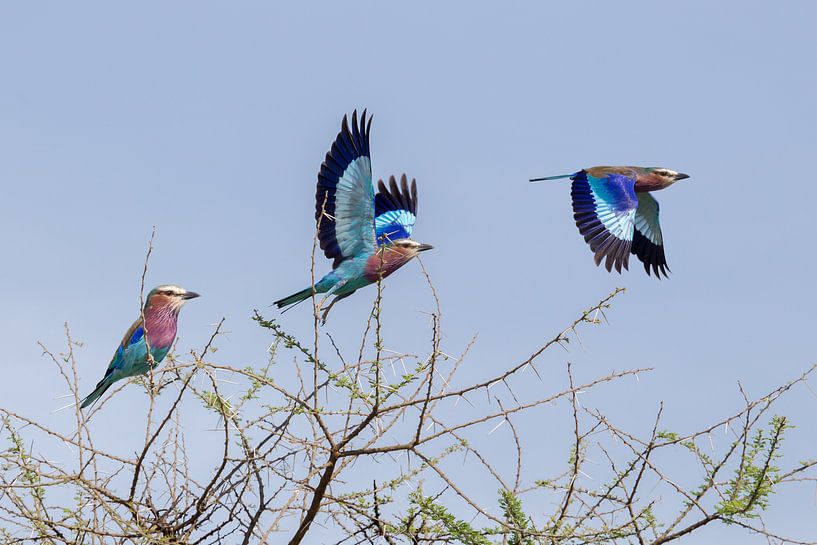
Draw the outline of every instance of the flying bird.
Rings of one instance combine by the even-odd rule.
[[[333,270],[311,286],[273,303],[279,308],[289,307],[311,297],[313,292],[325,294],[320,305],[330,296],[335,296],[321,314],[324,321],[333,305],[361,288],[388,276],[422,252],[431,249],[431,245],[418,243],[410,238],[416,221],[417,207],[417,192],[415,179],[409,184],[405,174],[401,178],[399,186],[393,175],[387,184],[379,180],[376,194],[372,179],[369,138],[371,123],[364,110],[358,122],[357,111],[353,112],[350,125],[345,115],[340,130],[318,173],[315,216],[320,246],[326,257],[333,260]]]
[[[182,306],[189,300],[200,296],[196,293],[174,285],[162,285],[151,290],[147,296],[142,314],[126,332],[109,365],[102,380],[97,384],[95,389],[80,403],[83,409],[93,404],[115,382],[121,379],[148,373],[151,363],[155,367],[165,358],[176,338],[178,316]],[[148,357],[148,348],[152,357],[152,363]]]
[[[576,224],[595,255],[595,262],[597,266],[604,260],[608,273],[614,266],[620,274],[622,266],[627,270],[630,253],[634,254],[643,264],[648,276],[651,269],[660,280],[662,272],[666,278],[668,270],[663,239],[659,222],[659,204],[650,192],[663,189],[690,176],[669,169],[656,167],[618,166],[596,166],[570,174],[531,179],[530,182],[571,178],[572,182],[571,196]]]

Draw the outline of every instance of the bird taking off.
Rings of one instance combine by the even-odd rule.
[[[604,260],[608,273],[614,266],[620,274],[622,266],[627,270],[630,253],[635,254],[642,263],[649,276],[650,268],[659,279],[662,273],[667,278],[669,269],[666,260],[663,239],[659,222],[659,205],[650,192],[663,189],[690,176],[666,168],[627,166],[597,166],[569,174],[531,179],[531,182],[569,178],[572,182],[571,194],[575,221],[579,230],[595,255],[595,262],[597,266]]]
[[[165,358],[176,338],[178,316],[182,306],[189,300],[200,296],[196,293],[174,285],[162,285],[151,290],[147,296],[142,314],[126,332],[109,365],[102,380],[97,384],[95,389],[80,403],[83,409],[93,404],[115,382],[121,379],[147,373],[151,366],[155,367]],[[148,349],[151,357],[148,357]]]
[[[334,303],[349,296],[357,290],[388,276],[423,251],[432,249],[431,245],[418,243],[410,238],[416,221],[417,205],[416,183],[402,175],[399,186],[394,177],[390,177],[388,185],[380,180],[376,192],[372,181],[369,138],[371,120],[364,111],[358,122],[357,111],[353,112],[350,125],[345,115],[340,130],[318,173],[315,216],[318,227],[318,239],[326,257],[333,260],[333,270],[314,284],[315,293],[325,294],[321,304],[330,296],[335,296],[321,314],[324,321]],[[275,302],[278,308],[288,307],[312,297],[313,287],[309,287]]]

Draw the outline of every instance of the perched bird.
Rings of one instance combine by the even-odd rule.
[[[659,204],[649,192],[663,189],[690,176],[666,168],[627,166],[597,166],[569,174],[531,179],[532,182],[568,178],[572,180],[571,194],[575,220],[580,232],[594,253],[596,266],[605,260],[605,266],[609,273],[614,265],[620,274],[622,266],[627,270],[630,253],[635,254],[642,263],[649,276],[650,267],[659,279],[662,272],[666,278],[668,269],[659,219]]]
[[[333,260],[333,270],[314,284],[314,291],[325,295],[320,306],[330,296],[335,296],[322,315],[324,322],[332,305],[361,288],[388,276],[423,251],[432,249],[431,245],[418,243],[410,239],[416,219],[417,205],[416,183],[413,179],[410,185],[403,174],[399,187],[394,177],[390,177],[388,186],[380,179],[376,195],[372,181],[369,139],[371,117],[367,122],[365,109],[359,122],[356,111],[352,114],[351,127],[345,115],[340,130],[318,173],[315,216],[318,226],[318,239],[326,257]],[[312,297],[313,287],[309,287],[274,303],[279,308],[288,307]]]
[[[154,368],[162,361],[169,351],[176,338],[178,316],[182,306],[189,300],[200,296],[196,293],[174,285],[162,285],[151,290],[147,296],[142,314],[126,332],[109,365],[102,380],[97,385],[93,392],[82,401],[81,408],[86,408],[95,402],[115,382],[121,379],[147,373],[151,363],[148,358],[148,347]]]

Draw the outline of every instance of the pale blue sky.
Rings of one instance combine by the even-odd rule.
[[[248,318],[251,312],[308,284],[315,175],[344,114],[366,106],[374,115],[372,146],[374,176],[407,173],[418,180],[420,203],[415,238],[437,247],[423,257],[443,301],[447,348],[456,353],[478,332],[470,377],[519,358],[617,285],[629,288],[610,314],[612,325],[585,336],[585,351],[570,355],[584,378],[627,367],[655,366],[654,374],[591,401],[640,430],[663,399],[668,426],[683,432],[721,418],[740,406],[737,380],[755,396],[803,371],[815,358],[814,219],[817,185],[810,177],[817,149],[817,3],[801,2],[426,2],[200,2],[5,3],[0,10],[0,218],[4,265],[0,270],[0,291],[5,317],[1,331],[4,405],[64,427],[71,418],[50,414],[63,388],[40,354],[36,340],[59,349],[65,320],[83,343],[81,377],[86,391],[99,379],[119,339],[138,312],[139,276],[152,224],[158,228],[149,284],[175,282],[203,294],[182,313],[181,346],[202,346],[212,324],[224,315],[232,332],[219,357],[238,366],[263,361],[267,338]],[[596,267],[572,220],[568,183],[527,184],[528,177],[564,173],[595,164],[658,165],[689,173],[692,178],[658,194],[671,277],[659,282],[635,266],[621,277]],[[402,348],[422,345],[429,300],[419,266],[413,263],[387,281],[386,329]],[[775,500],[769,519],[803,540],[817,536],[814,489],[803,487]],[[798,394],[779,406],[798,425],[787,444],[791,461],[816,455],[815,398]],[[336,306],[326,330],[355,342],[375,293],[370,288]],[[94,425],[111,428],[141,392],[134,388],[110,404]],[[312,323],[305,305],[283,316],[285,326],[304,336]],[[724,533],[713,527],[687,543],[706,543]]]

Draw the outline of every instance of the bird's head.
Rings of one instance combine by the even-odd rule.
[[[428,250],[433,249],[433,245],[427,244],[419,243],[411,239],[400,239],[391,243],[391,248],[403,254],[409,259],[414,257],[421,252]]]
[[[371,281],[376,281],[389,275],[407,263],[415,257],[421,252],[432,249],[432,245],[419,243],[410,239],[398,239],[380,247],[376,254],[370,256],[367,260],[364,274],[367,279]]]
[[[185,289],[176,285],[161,285],[151,290],[146,298],[145,305],[145,309],[152,308],[167,308],[177,313],[188,300],[199,297],[199,294]]]
[[[644,174],[652,176],[663,185],[668,186],[680,180],[686,179],[690,177],[689,175],[665,168],[661,167],[647,167],[642,169]]]

